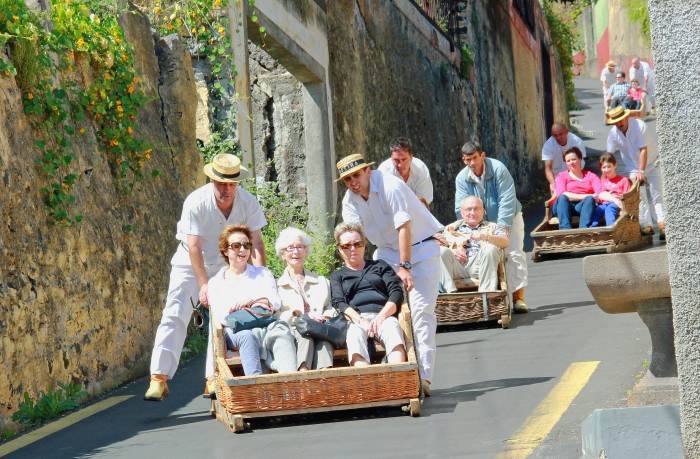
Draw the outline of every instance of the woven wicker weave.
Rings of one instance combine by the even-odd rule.
[[[221,324],[213,323],[213,341],[214,345],[217,400],[212,402],[212,413],[236,432],[244,430],[243,418],[332,410],[345,407],[389,406],[393,405],[408,406],[413,417],[420,414],[420,404],[418,400],[420,392],[420,384],[409,307],[404,303],[399,318],[405,337],[408,361],[404,363],[371,365],[364,367],[338,367],[302,372],[248,376],[236,376],[224,358],[225,352]],[[347,358],[342,361],[347,365]]]
[[[439,295],[435,310],[438,323],[457,322],[462,322],[467,323],[488,320],[496,320],[500,319],[502,315],[508,314],[508,307],[507,294],[504,290],[500,292],[487,293],[487,302],[488,304],[486,318],[484,312],[482,294],[474,292],[470,293],[462,292]]]

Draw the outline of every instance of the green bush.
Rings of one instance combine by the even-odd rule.
[[[58,389],[54,390],[51,386],[46,393],[42,391],[37,402],[33,402],[28,392],[24,392],[24,402],[21,403],[19,410],[12,415],[12,420],[28,426],[32,426],[56,418],[61,413],[72,410],[78,407],[80,402],[87,394],[82,388],[81,384],[72,382],[65,384],[58,382]]]

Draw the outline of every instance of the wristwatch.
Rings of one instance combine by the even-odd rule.
[[[404,261],[399,263],[399,267],[409,270],[412,269],[412,265],[411,262],[407,261]]]

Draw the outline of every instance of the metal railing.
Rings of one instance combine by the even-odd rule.
[[[467,3],[463,0],[414,0],[414,2],[424,13],[430,19],[431,19],[440,30],[451,39],[452,43],[458,47],[461,42],[460,36],[461,32],[459,22],[460,4]]]

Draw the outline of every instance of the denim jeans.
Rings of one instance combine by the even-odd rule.
[[[613,225],[619,215],[621,210],[618,205],[612,202],[605,202],[595,207],[593,220],[592,227],[603,226],[609,226]],[[603,222],[603,216],[604,218],[605,225],[600,224]]]
[[[232,350],[237,350],[239,353],[245,376],[252,375],[262,374],[262,368],[260,358],[259,344],[257,339],[251,330],[245,330],[235,333],[228,327],[224,327],[226,339],[227,349]]]
[[[587,228],[592,226],[594,212],[596,205],[594,198],[592,196],[588,196],[581,201],[577,202],[571,202],[569,198],[565,195],[561,195],[556,200],[552,209],[554,216],[558,217],[559,221],[559,229],[572,229],[571,217],[575,215],[579,215],[579,228]]]

